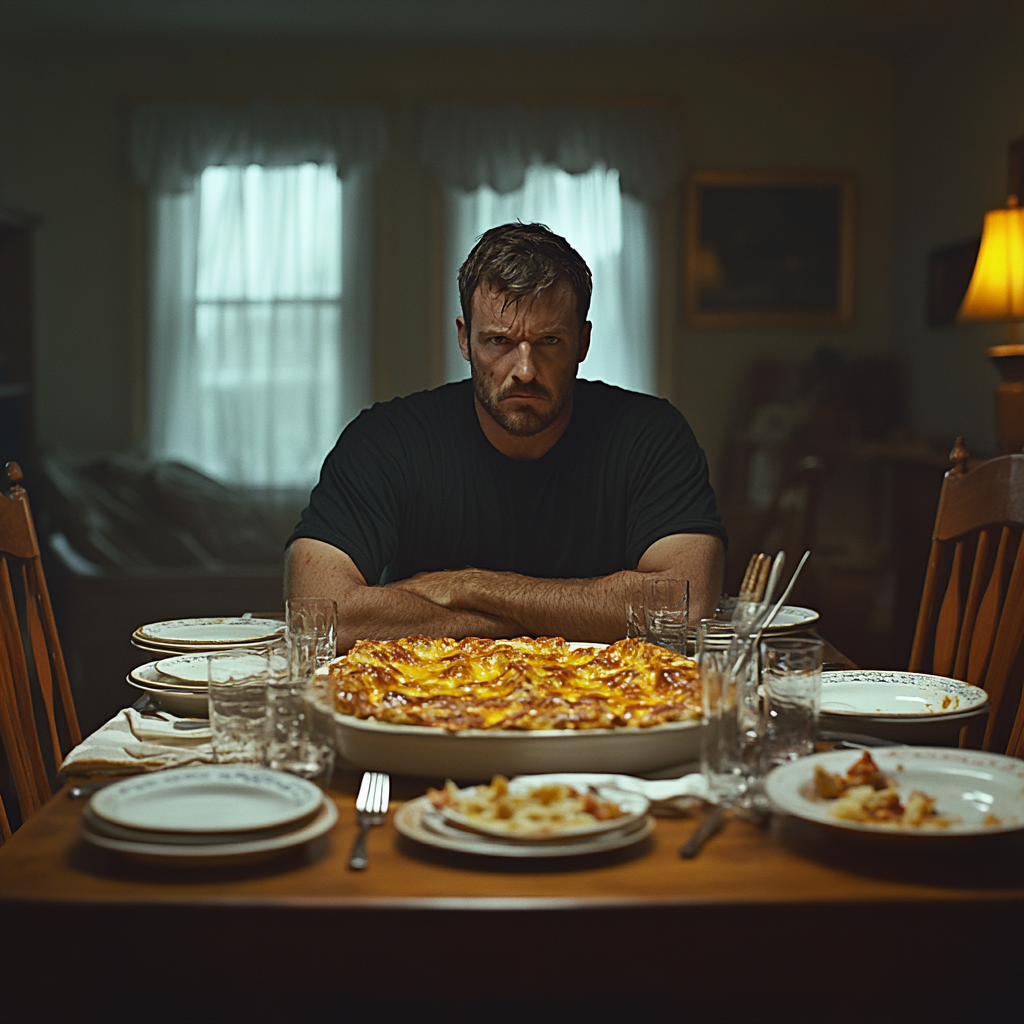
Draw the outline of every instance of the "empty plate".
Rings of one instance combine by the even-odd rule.
[[[834,715],[880,717],[929,717],[959,714],[980,708],[987,703],[987,694],[982,689],[957,680],[927,674],[881,670],[846,670],[826,673],[822,678],[821,712]]]
[[[184,682],[206,686],[208,682],[208,663],[209,654],[204,652],[177,656],[160,660],[155,663],[155,669],[165,676]],[[267,659],[258,655],[239,653],[236,659],[240,666],[251,666],[253,675],[267,669]]]
[[[278,620],[234,617],[196,618],[172,620],[139,626],[135,634],[142,639],[167,643],[185,644],[236,643],[270,639],[284,629],[284,624]]]
[[[158,772],[113,784],[94,795],[89,805],[97,816],[125,828],[190,832],[232,832],[274,828],[300,819],[312,813],[321,802],[322,793],[313,783],[297,777],[255,766],[235,765],[209,765]]]

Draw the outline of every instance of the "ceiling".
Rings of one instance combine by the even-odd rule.
[[[906,39],[953,28],[962,17],[976,18],[986,8],[1024,5],[1024,0],[0,0],[0,37],[68,36],[229,37],[324,37],[406,42],[475,38],[503,41],[591,42],[614,41],[685,43],[738,43],[759,41],[897,44]]]

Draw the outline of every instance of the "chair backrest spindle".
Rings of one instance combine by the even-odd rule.
[[[16,463],[7,463],[8,493],[0,493],[0,690],[0,734],[22,822],[51,796],[51,776],[60,766],[66,749],[82,740],[40,559],[39,549],[26,493],[20,485],[21,472]],[[11,833],[11,820],[0,797],[0,827],[5,838]],[[61,725],[69,738],[62,744]],[[37,709],[41,708],[43,721],[37,721]]]
[[[943,484],[932,537],[932,546],[910,661],[910,670],[955,677],[987,689],[991,709],[984,735],[970,734],[967,743],[978,743],[986,749],[1004,750],[1024,742],[1024,704],[1022,700],[1024,633],[1024,453],[994,458],[968,471],[968,453],[961,437],[950,456],[954,463]]]

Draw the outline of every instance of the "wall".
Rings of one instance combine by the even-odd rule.
[[[664,204],[666,277],[662,306],[665,347],[661,388],[687,413],[713,460],[717,454],[739,372],[755,356],[803,357],[824,343],[855,352],[887,351],[894,342],[893,219],[895,97],[892,64],[884,55],[851,51],[691,51],[662,48],[526,48],[501,54],[500,92],[479,69],[481,55],[471,47],[372,48],[321,44],[159,44],[125,41],[114,44],[5,44],[0,51],[0,201],[42,215],[35,255],[39,437],[46,448],[126,448],[140,441],[143,418],[133,412],[133,389],[140,378],[133,298],[144,278],[133,261],[141,249],[132,220],[133,191],[126,158],[128,115],[133,103],[195,99],[235,103],[255,96],[275,100],[381,100],[388,106],[393,146],[377,182],[375,392],[382,398],[431,384],[438,301],[432,254],[439,251],[436,187],[415,158],[417,105],[433,99],[482,98],[499,100],[614,101],[638,97],[668,102],[678,108],[688,167],[835,167],[856,171],[860,186],[857,308],[854,327],[840,332],[734,332],[688,329],[680,322],[677,196]],[[957,239],[979,222],[984,202],[955,229],[943,230],[936,240]],[[903,121],[922,99],[906,87],[900,95]]]
[[[944,440],[963,434],[975,454],[992,454],[996,450],[992,394],[999,375],[983,355],[986,347],[1006,342],[1006,326],[977,324],[930,328],[925,323],[928,251],[980,235],[985,210],[1005,204],[1007,192],[1007,143],[1024,135],[1024,4],[1006,3],[964,20],[947,35],[908,52],[897,73],[898,300],[894,348],[911,366],[913,424],[921,432]]]

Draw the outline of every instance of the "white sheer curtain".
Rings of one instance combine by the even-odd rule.
[[[655,390],[657,269],[654,206],[679,178],[682,163],[676,123],[668,111],[656,109],[614,110],[569,107],[538,110],[514,107],[479,107],[440,104],[425,111],[420,154],[448,191],[448,220],[446,322],[446,369],[449,380],[464,377],[469,372],[454,343],[454,318],[459,312],[456,272],[479,235],[491,226],[516,220],[541,222],[568,239],[586,260],[594,275],[594,294],[589,317],[594,324],[592,347],[580,375],[643,391]]]
[[[451,189],[448,205],[449,239],[447,258],[447,338],[451,339],[445,350],[447,379],[459,380],[470,372],[455,342],[454,319],[461,311],[456,280],[459,267],[479,236],[490,227],[518,220],[543,223],[570,241],[587,263],[593,275],[593,298],[588,316],[593,324],[592,346],[579,375],[647,393],[655,387],[655,294],[657,274],[653,251],[654,230],[650,205],[620,191],[619,173],[600,164],[585,173],[573,175],[550,165],[534,164],[526,170],[523,187],[503,195],[486,185],[469,193]]]
[[[384,151],[383,119],[379,112],[257,106],[235,111],[198,107],[141,109],[132,127],[135,171],[151,192],[150,449],[155,456],[183,460],[226,482],[257,486],[306,486],[315,480],[322,460],[346,422],[369,400],[369,173]]]

